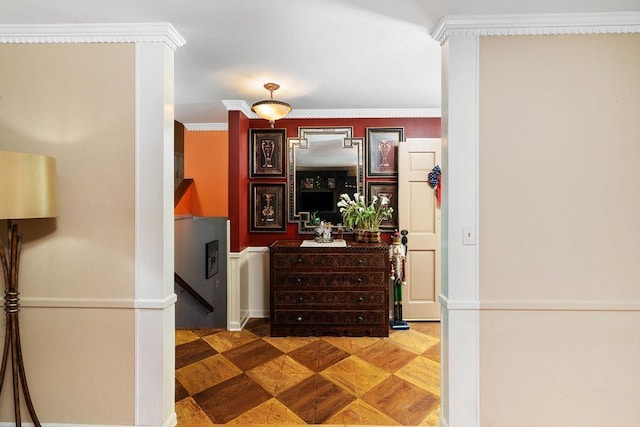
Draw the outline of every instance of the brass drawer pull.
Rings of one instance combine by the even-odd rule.
[[[296,259],[296,263],[301,264],[303,260],[301,259],[303,258],[299,257]]]
[[[363,260],[362,259],[358,259],[357,263],[358,265],[362,265],[363,264]]]
[[[363,296],[360,296],[357,301],[360,302],[364,302],[364,300]]]
[[[298,298],[298,302],[302,303],[304,302],[304,298],[301,296],[299,297]]]
[[[297,278],[296,281],[297,284],[301,284],[302,282],[301,278]]]
[[[356,279],[356,283],[358,284],[362,284],[362,280],[363,281],[361,277],[357,277]]]
[[[302,316],[299,316],[297,319],[298,322],[301,322],[303,320]]]
[[[363,317],[362,316],[358,316],[357,320],[359,321],[357,322],[362,322],[363,321]]]

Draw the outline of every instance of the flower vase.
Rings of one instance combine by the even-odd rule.
[[[368,243],[379,243],[381,240],[381,231],[377,230],[373,230],[355,229],[354,232],[355,240],[359,242]]]

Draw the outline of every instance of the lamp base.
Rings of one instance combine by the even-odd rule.
[[[4,382],[7,365],[10,355],[11,361],[14,406],[15,426],[21,426],[20,393],[21,388],[29,414],[33,423],[37,427],[41,427],[31,399],[27,383],[21,348],[18,312],[19,314],[18,270],[19,258],[22,238],[18,233],[18,224],[12,224],[8,220],[8,246],[9,252],[8,257],[0,239],[0,259],[3,269],[5,285],[5,301],[4,308],[6,315],[6,327],[2,361],[0,369],[0,391]]]

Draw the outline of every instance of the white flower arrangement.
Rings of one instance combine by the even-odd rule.
[[[366,230],[379,230],[381,222],[392,217],[393,209],[389,204],[389,199],[383,196],[380,197],[374,196],[369,204],[366,203],[364,196],[358,193],[354,193],[352,200],[348,194],[344,193],[340,195],[340,200],[336,203],[342,215],[344,223],[347,229],[360,228]]]

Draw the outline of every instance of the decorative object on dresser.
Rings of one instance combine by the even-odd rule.
[[[340,199],[337,204],[343,219],[344,223],[348,229],[353,229],[356,241],[368,242],[373,243],[381,241],[381,235],[380,228],[382,221],[391,218],[394,210],[389,205],[389,199],[383,195],[380,197],[373,195],[368,205],[364,196],[358,193],[354,193],[353,201],[348,194],[345,193],[340,195]]]
[[[329,244],[317,244],[307,247],[300,247],[304,240],[275,241],[270,247],[270,306],[271,336],[298,336],[321,335],[352,336],[389,336],[389,246],[384,242],[372,244],[349,242],[340,247]]]
[[[314,241],[320,243],[329,243],[333,242],[332,231],[332,224],[329,222],[321,221],[319,225],[316,228],[316,236]]]
[[[358,228],[354,230],[354,235],[355,241],[359,242],[370,243],[376,243],[381,241],[382,239],[380,230],[369,230]]]

